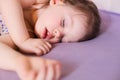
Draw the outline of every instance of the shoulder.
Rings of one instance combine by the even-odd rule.
[[[36,3],[37,0],[19,0],[23,8],[28,8],[32,6],[32,5]]]
[[[22,4],[23,8],[27,8],[31,7],[36,4],[40,4],[50,0],[20,0],[21,4]]]

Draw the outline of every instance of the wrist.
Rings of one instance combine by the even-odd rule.
[[[25,67],[28,61],[27,57],[23,55],[22,55],[17,59],[15,67],[15,71],[18,73],[21,73],[23,71],[24,67],[24,65]]]
[[[27,36],[18,40],[14,39],[16,40],[13,40],[18,47],[19,47],[23,44],[25,44],[23,43],[30,39],[30,36]]]
[[[25,39],[16,43],[17,47],[21,49],[26,45],[23,45],[27,43],[26,42],[30,39],[32,38],[29,37]]]

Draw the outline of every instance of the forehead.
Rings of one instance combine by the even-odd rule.
[[[49,11],[55,12],[56,10],[56,13],[73,13],[73,14],[78,12],[77,9],[76,9],[72,6],[66,4],[62,4],[60,5],[50,6],[48,7],[48,11],[51,10]]]

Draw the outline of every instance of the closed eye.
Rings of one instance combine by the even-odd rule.
[[[63,19],[60,23],[61,26],[64,27],[65,27],[65,19]]]

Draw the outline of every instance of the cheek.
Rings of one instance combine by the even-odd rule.
[[[66,37],[62,39],[62,42],[68,42],[68,39]]]
[[[40,16],[42,24],[43,23],[52,25],[59,21],[61,15],[58,13],[49,12],[48,14],[47,12],[45,13]]]
[[[37,35],[40,34],[43,28],[39,20],[38,19],[35,25],[35,29],[34,27],[35,32]]]
[[[39,29],[36,25],[34,31],[37,37],[39,37],[40,33]]]

